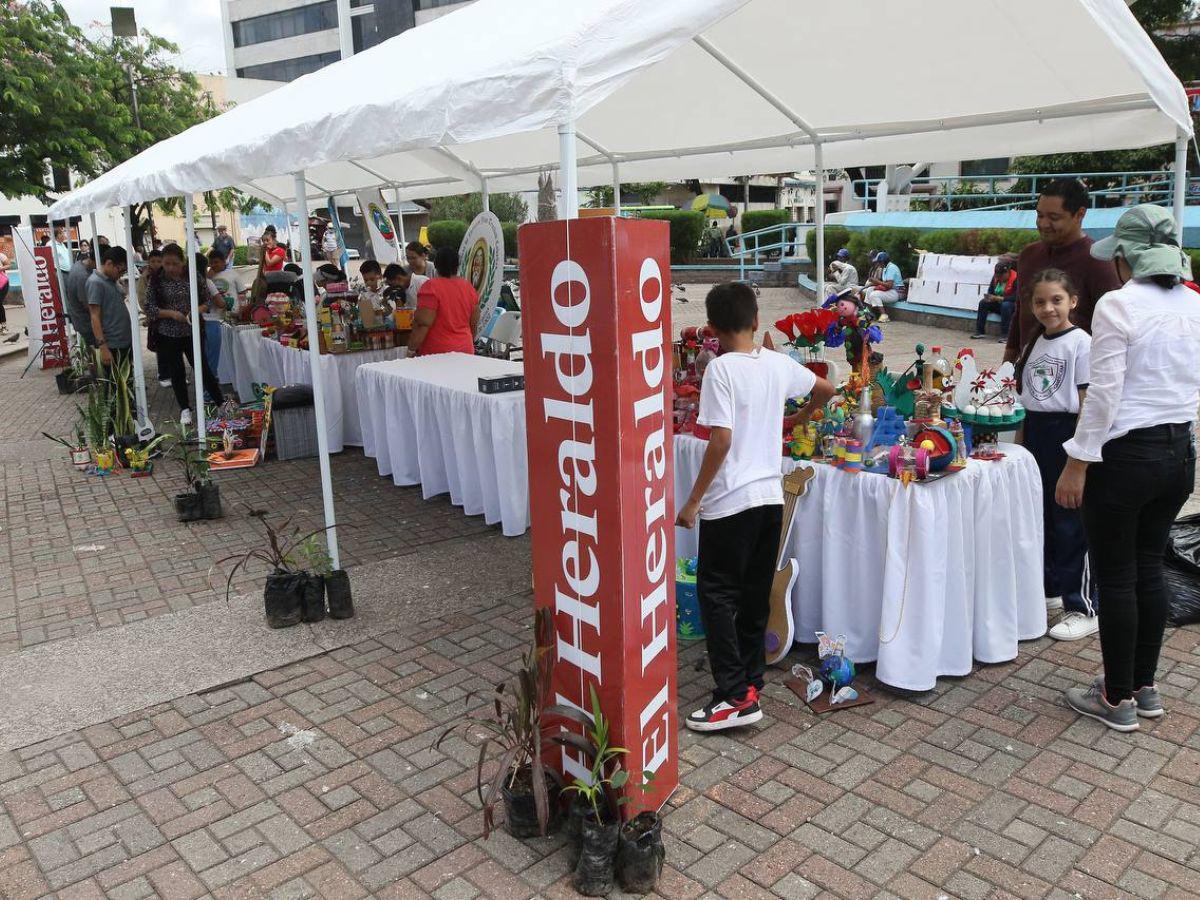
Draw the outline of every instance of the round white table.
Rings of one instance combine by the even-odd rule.
[[[424,499],[445,493],[469,515],[483,515],[488,524],[500,523],[505,536],[521,535],[529,528],[529,506],[524,391],[485,395],[478,390],[478,378],[524,374],[522,363],[456,353],[450,353],[359,366],[356,381],[364,454],[376,459],[379,475],[390,476],[396,485],[421,485]]]
[[[792,596],[797,641],[815,643],[814,631],[845,635],[847,655],[857,663],[876,662],[876,676],[887,685],[918,691],[933,689],[938,677],[969,675],[974,662],[997,663],[1016,658],[1018,642],[1043,636],[1047,626],[1043,588],[1041,483],[1035,460],[1022,446],[1000,445],[1005,458],[997,463],[972,460],[964,471],[931,483],[902,486],[897,480],[870,473],[850,474],[823,464],[812,464],[815,472],[797,506],[787,553],[798,561],[799,575]],[[675,494],[678,501],[689,496],[706,444],[691,436],[675,436]],[[676,528],[676,556],[684,557],[696,554],[696,531]],[[783,473],[809,463],[782,462]]]

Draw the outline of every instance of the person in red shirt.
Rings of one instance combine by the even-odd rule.
[[[453,352],[474,354],[474,340],[479,321],[479,296],[468,280],[458,277],[459,255],[457,249],[444,247],[437,250],[434,262],[439,277],[428,280],[419,290],[417,308],[408,348],[411,355],[428,355]]]
[[[286,251],[277,243],[276,234],[273,228],[269,226],[264,233],[262,239],[262,254],[261,269],[262,273],[282,271],[286,260]]]

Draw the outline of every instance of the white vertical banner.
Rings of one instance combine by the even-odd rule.
[[[43,339],[42,326],[41,303],[38,290],[39,280],[37,262],[33,251],[34,241],[32,226],[20,225],[12,229],[16,265],[20,276],[23,302],[25,306],[28,332],[28,353],[31,359],[41,352]]]
[[[377,188],[358,191],[356,195],[362,217],[366,221],[372,244],[374,257],[382,266],[400,262],[400,253],[395,230],[387,210],[387,206],[381,190]]]

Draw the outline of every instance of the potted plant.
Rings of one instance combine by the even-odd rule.
[[[325,547],[314,533],[302,542],[296,554],[296,562],[301,563],[306,575],[302,598],[302,621],[312,623],[323,620],[326,616],[326,607],[325,592],[326,578],[332,574],[331,560]]]
[[[244,569],[254,560],[266,563],[270,568],[264,590],[264,607],[267,624],[272,628],[283,628],[298,624],[303,619],[305,595],[309,582],[309,573],[300,568],[305,557],[300,549],[305,543],[327,529],[323,528],[301,536],[296,528],[287,534],[290,519],[277,527],[268,520],[266,511],[250,509],[249,516],[259,522],[265,541],[246,552],[219,560],[218,564],[236,561],[227,579],[227,601],[230,595],[233,580],[239,570]]]
[[[175,432],[170,433],[171,442],[169,456],[180,464],[187,490],[173,496],[173,502],[178,520],[182,522],[194,521],[202,517],[200,499],[196,489],[198,478],[198,459],[200,455],[193,446],[193,432],[189,426],[180,424]]]
[[[112,418],[113,400],[106,381],[98,380],[90,386],[83,406],[77,405],[83,432],[94,463],[99,471],[103,462],[110,470],[116,456],[110,452],[110,440],[112,432]]]
[[[543,608],[535,613],[534,644],[522,654],[521,664],[512,683],[500,682],[494,686],[491,701],[483,710],[449,726],[437,741],[437,747],[454,731],[462,730],[467,737],[482,736],[476,772],[478,792],[482,806],[485,839],[494,831],[496,805],[504,803],[506,829],[515,837],[544,836],[557,826],[559,818],[560,779],[557,773],[544,764],[542,750],[552,736],[546,723],[554,714],[546,702],[550,695],[553,664],[554,629],[550,610]],[[582,717],[577,710],[565,709],[564,715],[573,720]],[[497,770],[490,774],[485,771],[493,761]]]
[[[648,894],[655,890],[665,859],[665,848],[662,841],[662,815],[656,810],[644,809],[624,822],[619,832],[616,862],[616,874],[618,882],[624,892],[634,894]],[[653,782],[653,773],[646,771],[638,787],[643,795]]]
[[[152,454],[162,442],[166,440],[167,435],[159,435],[150,441],[137,447],[127,447],[124,452],[126,457],[126,462],[132,477],[146,477],[153,473],[153,463],[150,458]]]
[[[602,712],[594,686],[590,686],[592,717],[584,736],[568,733],[553,736],[555,742],[581,751],[592,761],[588,779],[576,778],[563,790],[582,802],[577,811],[579,852],[573,882],[576,891],[586,896],[606,896],[613,888],[620,825],[619,807],[629,799],[618,794],[628,781],[629,773],[620,766],[620,758],[628,750],[609,744],[610,724]],[[547,711],[558,713],[563,709],[554,705]]]
[[[128,458],[127,450],[138,448],[139,440],[133,414],[132,364],[128,356],[115,360],[112,369],[112,380],[108,382],[113,404],[112,423],[113,439],[118,462],[124,464]]]
[[[171,456],[180,463],[188,489],[185,493],[175,495],[174,502],[180,521],[193,521],[197,519],[214,519],[223,517],[219,488],[211,479],[206,443],[201,441],[191,426],[180,424],[172,434]]]
[[[56,374],[56,382],[59,393],[65,395],[74,393],[89,383],[93,358],[82,337],[77,337],[70,350],[68,367],[61,372]]]
[[[85,472],[91,463],[91,459],[87,445],[87,441],[81,425],[77,422],[71,439],[67,439],[42,432],[43,436],[62,445],[68,449],[72,465],[78,470]]]

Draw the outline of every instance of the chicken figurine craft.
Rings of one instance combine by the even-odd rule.
[[[982,431],[995,432],[1016,430],[1025,417],[1025,411],[1020,403],[1014,368],[1012,362],[1005,362],[997,369],[977,369],[974,356],[965,356],[961,358],[962,368],[961,375],[954,389],[952,415]]]

